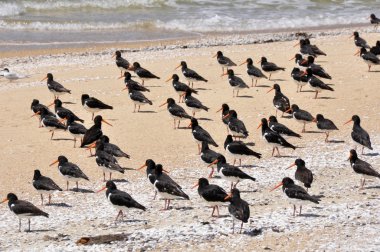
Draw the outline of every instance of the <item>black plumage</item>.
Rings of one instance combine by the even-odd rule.
[[[47,75],[42,81],[46,79],[47,79],[47,86],[50,92],[54,94],[54,99],[57,99],[60,98],[58,97],[67,93],[71,94],[71,90],[67,89],[62,85],[54,80],[53,75],[50,73],[47,74]]]
[[[307,64],[307,68],[311,68],[312,71],[314,75],[319,76],[317,77],[328,79],[332,79],[332,78],[321,66],[314,63],[315,62],[315,58],[312,56],[308,56],[307,60],[305,60],[305,64]]]
[[[225,116],[226,120],[228,117],[228,129],[231,135],[236,138],[247,138],[249,134],[248,130],[247,130],[245,125],[243,121],[237,118],[237,112],[234,110],[229,110],[228,114],[226,115]]]
[[[328,140],[329,134],[330,132],[335,130],[339,130],[337,127],[331,120],[324,118],[324,116],[320,114],[317,114],[315,120],[315,121],[317,124],[317,128],[321,130],[322,131],[324,131],[326,135],[325,142],[329,142]]]
[[[228,75],[228,80],[230,85],[233,89],[233,97],[235,97],[235,89],[236,91],[236,97],[240,96],[239,95],[239,92],[240,90],[245,88],[249,88],[249,87],[242,79],[235,75],[233,70],[232,69],[228,69],[226,74],[222,74],[224,75]]]
[[[129,96],[132,101],[133,101],[134,105],[134,114],[136,111],[136,106],[138,106],[138,108],[137,112],[140,112],[140,106],[143,105],[147,104],[151,105],[153,104],[151,100],[150,100],[146,97],[145,96],[142,92],[134,90],[128,89]]]
[[[80,147],[82,148],[86,146],[91,144],[96,141],[103,135],[102,128],[102,122],[104,122],[109,125],[111,125],[109,123],[102,118],[103,117],[99,115],[94,118],[94,124],[91,128],[87,130],[83,138],[83,139],[82,143]]]
[[[67,128],[71,135],[73,136],[74,140],[74,149],[76,146],[76,142],[78,137],[82,142],[84,136],[87,131],[87,128],[83,125],[75,122],[73,117],[71,116],[70,115],[67,119]]]
[[[377,41],[375,46],[371,47],[370,52],[377,56],[378,55],[380,55],[380,40]]]
[[[250,215],[250,212],[249,205],[245,200],[241,199],[240,195],[240,191],[235,188],[231,190],[230,203],[229,207],[228,205],[228,210],[231,215],[232,215],[233,219],[233,232],[231,233],[235,233],[234,232],[235,219],[242,221],[239,233],[243,232],[242,231],[243,223],[247,223],[249,219]]]
[[[303,75],[303,71],[302,71],[298,68],[294,67],[291,73],[291,77],[292,77],[297,86],[297,93],[298,91],[300,92],[302,91],[302,87],[306,85],[308,83],[308,79],[306,75]]]
[[[261,158],[261,154],[256,152],[252,150],[244,143],[240,141],[234,141],[231,135],[227,135],[227,136],[224,143],[224,149],[230,154],[234,157],[234,161],[233,165],[235,165],[236,159],[237,158],[239,158],[240,167],[241,165],[241,158],[244,157],[249,156],[253,156],[259,159]]]
[[[68,119],[66,118],[71,117],[75,120],[73,121],[79,121],[83,123],[85,121],[81,119],[70,110],[62,106],[62,101],[58,99],[57,98],[54,102],[55,106],[55,112],[58,119]]]
[[[47,115],[53,117],[55,117],[55,114],[48,109],[48,107],[40,103],[38,99],[33,99],[32,103],[31,104],[31,109],[34,114],[32,117],[36,115],[36,113],[37,113],[43,109],[45,109],[47,111]],[[41,119],[42,119],[40,114],[38,114],[39,120],[39,127],[41,127]]]
[[[201,158],[206,164],[210,164],[214,162],[221,154],[216,152],[215,151],[210,149],[208,143],[206,142],[202,142],[201,151]],[[214,172],[214,167],[213,165],[211,166],[212,170],[209,175],[208,177],[211,178]]]
[[[356,30],[351,37],[354,37],[354,42],[355,46],[359,48],[364,48],[362,47],[369,49],[370,49],[370,47],[366,41],[367,40],[365,40],[359,36],[359,34]]]
[[[350,154],[349,158],[350,164],[353,169],[355,173],[362,175],[361,182],[361,188],[362,190],[365,184],[365,179],[369,177],[375,177],[380,178],[380,173],[375,170],[372,166],[372,165],[363,160],[359,159],[357,153],[353,148],[351,151],[350,149]]]
[[[315,45],[313,45],[311,44],[309,39],[307,37],[305,40],[305,44],[308,45],[316,56],[321,56],[319,55],[327,56],[327,54],[321,50]]]
[[[308,81],[308,82],[311,88],[312,89],[316,92],[315,95],[314,99],[317,99],[318,93],[324,90],[334,91],[335,90],[318,78],[314,76],[314,73],[312,69],[308,67],[304,73],[305,76],[306,74]]]
[[[113,107],[104,103],[98,99],[94,97],[91,97],[87,94],[82,94],[81,99],[82,106],[85,107],[83,108],[91,113],[92,113],[92,119],[93,121],[95,111],[96,112],[100,112],[99,111],[108,109],[112,111]]]
[[[161,78],[157,76],[152,73],[146,69],[141,67],[139,63],[138,62],[134,62],[132,68],[131,68],[128,70],[133,70],[142,81],[142,85],[144,86],[144,82],[145,80],[154,79],[159,79]]]
[[[300,45],[300,50],[299,52],[303,55],[310,55],[316,57],[317,55],[312,48],[310,44],[306,44],[308,43],[304,40],[306,39],[300,39],[299,43],[298,43],[294,46]]]
[[[193,88],[193,82],[203,81],[204,82],[208,82],[208,80],[203,77],[193,70],[187,67],[187,63],[185,61],[181,61],[180,65],[175,69],[181,67],[181,71],[182,73],[188,81],[189,83],[189,87],[191,83],[191,87]]]
[[[360,124],[361,122],[360,117],[357,115],[353,115],[351,119],[352,120],[347,121],[345,124],[352,122],[353,122],[353,126],[351,134],[353,141],[361,145],[362,145],[362,155],[364,152],[364,147],[369,148],[367,149],[373,150],[371,143],[370,137],[366,130],[363,129]]]
[[[63,124],[54,116],[52,116],[50,115],[48,110],[42,107],[41,107],[37,114],[39,114],[41,118],[41,125],[47,129],[52,132],[51,137],[52,140],[55,132],[56,131],[64,131],[68,128]]]
[[[246,58],[248,59],[244,62],[239,65],[241,65],[246,63],[247,65],[247,73],[248,75],[251,79],[251,87],[256,86],[257,86],[257,82],[258,80],[263,78],[268,79],[266,75],[264,75],[260,69],[253,65],[253,60],[250,58]],[[255,80],[255,85],[253,85],[253,81]]]
[[[230,118],[231,117],[226,115],[229,115],[229,111],[230,109],[228,105],[224,103],[221,108],[217,111],[217,113],[221,111],[222,111],[221,118],[222,116],[222,122],[227,125],[228,125],[228,123]],[[228,126],[227,128],[227,133],[228,131]]]
[[[120,76],[122,76],[123,71],[125,72],[129,70],[130,66],[130,65],[129,61],[125,59],[121,56],[121,52],[120,51],[116,51],[112,57],[116,57],[115,60],[116,65],[120,70]]]
[[[370,16],[370,23],[375,25],[375,29],[377,29],[377,28],[380,23],[380,19],[376,17],[376,15],[372,13]]]
[[[187,114],[187,112],[179,105],[175,103],[174,99],[170,98],[168,98],[166,102],[164,104],[160,105],[160,107],[166,105],[167,103],[167,109],[172,117],[173,117],[174,123],[173,121],[174,129],[179,128],[180,124],[180,121],[184,119],[191,119],[191,116]],[[176,127],[176,120],[178,120],[178,124]]]
[[[209,184],[209,181],[205,178],[200,178],[198,181],[198,193],[202,199],[203,199],[209,204],[207,205],[212,205],[213,210],[211,216],[214,217],[219,217],[219,206],[228,201],[226,198],[228,195],[224,189],[217,185],[211,184]],[[217,211],[217,216],[214,216],[214,213],[216,209]]]
[[[290,136],[294,137],[301,138],[301,135],[293,131],[286,126],[278,122],[277,118],[274,116],[270,116],[269,119],[269,128],[273,131],[281,135]]]
[[[110,140],[108,136],[104,135],[102,135],[97,142],[102,142],[104,146],[104,151],[118,159],[123,157],[129,159],[130,157],[130,155],[129,155],[120,149],[117,145],[110,143]]]
[[[194,117],[196,112],[203,110],[208,111],[209,108],[205,106],[197,99],[191,95],[192,93],[191,89],[187,89],[185,93],[185,103],[187,107],[191,110],[192,110],[192,116]]]
[[[272,88],[266,93],[268,93],[273,90],[275,90],[275,95],[273,99],[273,104],[276,109],[276,118],[277,116],[277,112],[279,109],[282,113],[282,118],[284,114],[284,112],[288,113],[290,112],[286,112],[290,109],[290,102],[287,96],[284,95],[281,91],[281,89],[279,85],[278,84],[274,84]]]
[[[279,67],[275,64],[271,62],[268,62],[266,57],[262,57],[261,60],[261,67],[263,71],[269,73],[269,75],[268,79],[270,80],[272,74],[276,73],[280,71],[285,71],[285,68],[281,67]]]
[[[374,65],[380,65],[380,60],[375,54],[371,52],[366,52],[368,51],[364,48],[361,48],[359,52],[360,52],[360,55],[363,60],[368,66],[368,71],[370,72],[371,67]]]
[[[198,154],[202,153],[201,152],[201,149],[200,144],[203,142],[205,142],[212,145],[216,147],[218,147],[218,146],[209,133],[205,130],[198,124],[198,120],[194,118],[192,118],[191,121],[191,126],[192,134],[195,140],[197,141],[198,145]]]
[[[295,120],[300,122],[304,124],[303,125],[302,133],[304,133],[306,132],[305,127],[306,127],[306,123],[311,123],[314,119],[314,117],[308,112],[304,110],[301,110],[296,104],[292,104],[291,109],[292,115]]]
[[[217,61],[222,68],[222,73],[224,73],[224,67],[228,68],[227,69],[228,71],[229,67],[236,66],[237,66],[231,59],[223,55],[224,54],[220,51],[219,51],[213,56],[216,57],[217,57]]]
[[[96,154],[95,152],[96,161],[97,165],[102,168],[104,181],[106,181],[105,177],[105,173],[109,171],[109,180],[111,180],[111,177],[113,172],[117,172],[124,173],[124,168],[123,168],[118,164],[117,160],[113,155],[108,153],[104,150],[104,146],[103,142],[97,142],[96,147]]]
[[[43,205],[43,194],[48,194],[48,204],[51,204],[51,193],[55,191],[62,191],[62,189],[50,178],[42,175],[40,171],[41,170],[34,170],[34,174],[32,184],[35,189],[40,193],[41,197],[41,205]]]
[[[177,74],[173,74],[171,78],[170,78],[165,82],[172,80],[172,85],[174,89],[177,93],[179,96],[179,102],[181,102],[181,100],[184,100],[184,94],[185,94],[187,89],[190,89],[191,91],[191,93],[193,93],[197,94],[198,92],[195,90],[191,88],[186,84],[179,81],[179,77]]]
[[[308,169],[307,169],[305,165],[305,161],[301,159],[296,159],[294,163],[286,169],[296,166],[295,177],[295,179],[303,183],[306,188],[311,188],[311,185],[313,181],[313,176],[312,172]]]
[[[131,74],[129,72],[125,72],[124,75],[124,82],[126,87],[123,90],[127,89],[132,90],[144,92],[149,92],[151,91],[147,88],[143,86],[139,83],[133,80]]]

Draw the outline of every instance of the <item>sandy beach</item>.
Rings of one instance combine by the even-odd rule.
[[[379,91],[380,66],[373,66],[373,72],[367,72],[367,66],[360,57],[353,56],[357,49],[348,34],[312,37],[311,42],[327,53],[326,57],[317,57],[316,63],[321,64],[333,78],[325,83],[332,84],[334,92],[324,91],[316,101],[309,87],[304,88],[305,92],[298,93],[290,74],[295,64],[289,60],[299,50],[293,47],[297,40],[242,45],[208,46],[197,48],[177,48],[167,42],[164,49],[141,50],[128,44],[102,48],[28,52],[1,55],[0,62],[20,73],[29,74],[31,78],[10,82],[0,78],[1,126],[0,158],[2,162],[0,195],[4,198],[8,192],[15,192],[20,199],[28,200],[50,214],[50,219],[32,218],[32,232],[17,232],[18,220],[5,203],[0,205],[1,229],[0,250],[33,250],[146,251],[217,251],[260,251],[264,250],[283,251],[377,251],[380,247],[378,232],[380,225],[380,182],[377,178],[367,183],[365,190],[359,190],[360,176],[354,173],[348,161],[349,150],[355,147],[350,136],[352,124],[342,126],[355,114],[360,115],[363,127],[371,136],[373,151],[367,150],[360,157],[380,172],[379,150],[380,146],[380,95]],[[237,186],[242,192],[242,198],[250,204],[251,216],[249,222],[243,226],[243,234],[231,234],[232,220],[226,207],[221,207],[221,218],[210,217],[211,211],[201,200],[196,189],[190,189],[200,177],[207,177],[209,170],[199,157],[190,129],[183,128],[174,130],[172,119],[165,107],[158,107],[170,97],[179,100],[170,82],[164,82],[175,72],[185,82],[180,70],[174,70],[182,60],[207,79],[208,83],[194,83],[199,92],[196,97],[211,109],[196,114],[201,126],[208,131],[219,145],[215,150],[224,154],[223,144],[226,136],[226,129],[217,110],[225,103],[235,110],[248,128],[249,137],[244,141],[253,144],[252,149],[263,154],[263,159],[249,158],[242,160],[243,170],[257,179],[256,182],[243,181]],[[107,201],[104,193],[93,193],[104,186],[101,170],[85,149],[73,148],[72,136],[67,132],[57,132],[54,140],[50,140],[50,134],[45,128],[38,128],[37,118],[31,118],[30,102],[38,98],[42,104],[51,104],[53,97],[42,80],[49,71],[56,80],[73,92],[62,97],[63,104],[84,120],[87,127],[92,126],[91,115],[82,108],[80,97],[85,92],[115,107],[100,114],[114,126],[103,125],[103,132],[132,157],[120,161],[124,167],[139,168],[149,157],[164,166],[190,197],[190,201],[178,200],[173,202],[173,208],[167,211],[160,211],[164,204],[163,200],[152,200],[154,193],[144,172],[128,171],[124,174],[113,174],[119,188],[126,191],[147,208],[146,212],[131,209],[123,222],[114,223],[117,212]],[[271,147],[261,138],[261,130],[257,129],[261,118],[276,114],[272,101],[275,92],[266,93],[277,82],[291,102],[315,115],[319,113],[335,122],[339,130],[330,134],[331,143],[324,143],[324,134],[318,131],[315,123],[307,125],[307,133],[302,133],[302,139],[292,138],[287,139],[299,148],[295,150],[281,149],[282,158],[271,157]],[[263,56],[287,70],[273,76],[273,81],[259,80],[259,86],[240,91],[241,97],[232,98],[232,90],[226,77],[221,77],[221,68],[212,56],[219,50],[239,64],[251,56],[255,63]],[[293,207],[286,201],[281,189],[272,192],[268,191],[286,176],[294,178],[294,170],[284,170],[300,156],[316,176],[310,193],[322,197],[319,205],[305,204],[301,216],[292,217]],[[53,205],[40,207],[40,196],[32,186],[33,170],[40,169],[43,175],[50,177],[64,189],[65,183],[56,166],[48,167],[60,155],[65,155],[72,162],[78,164],[91,180],[79,183],[81,192],[69,191],[53,193]],[[124,88],[123,80],[118,79],[120,73],[111,57],[116,49],[127,49],[123,56],[131,62],[138,61],[143,67],[160,76],[160,80],[147,81],[146,85],[151,91],[145,94],[154,104],[143,106],[140,113],[133,113],[133,104]],[[127,241],[79,247],[74,243],[82,237],[118,233],[130,234]],[[301,134],[302,125],[290,118],[278,118],[280,122]],[[246,65],[232,68],[250,85],[251,81],[246,74]],[[379,33],[361,33],[371,46],[379,39]],[[229,190],[228,182],[217,177],[210,181]],[[182,121],[181,126],[186,127],[190,121]],[[28,225],[24,220],[23,229]]]

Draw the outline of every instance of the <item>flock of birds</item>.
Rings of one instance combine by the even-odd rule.
[[[198,188],[198,193],[213,209],[211,216],[219,216],[219,206],[229,202],[228,210],[234,219],[241,221],[240,232],[250,216],[249,204],[241,198],[237,185],[244,180],[257,180],[235,165],[238,159],[241,167],[241,160],[251,156],[261,159],[261,154],[253,150],[241,140],[249,136],[243,121],[238,118],[237,112],[224,103],[220,109],[222,121],[226,126],[228,134],[224,143],[225,155],[234,159],[233,164],[229,164],[224,155],[211,149],[208,145],[217,146],[210,133],[200,126],[195,114],[201,110],[208,111],[208,107],[192,95],[199,93],[194,87],[194,82],[207,82],[207,79],[188,67],[186,61],[181,61],[178,67],[189,83],[180,82],[180,77],[175,73],[168,79],[179,96],[178,103],[172,98],[168,98],[164,104],[173,120],[174,129],[179,128],[181,120],[190,120],[191,133],[197,143],[199,156],[212,169],[208,177],[212,179],[215,167],[222,179],[230,182],[230,193],[218,185],[210,184],[208,179],[202,178],[193,186]],[[103,123],[111,125],[100,115],[94,114],[114,107],[86,94],[82,94],[81,101],[84,109],[92,114],[93,124],[88,130],[82,123],[85,122],[73,112],[62,105],[61,96],[72,92],[55,80],[49,72],[43,80],[47,80],[47,87],[54,96],[54,102],[46,107],[35,98],[31,105],[33,116],[39,117],[39,127],[43,127],[50,131],[53,139],[55,131],[67,131],[72,135],[75,147],[78,139],[81,147],[88,149],[103,172],[103,178],[106,182],[106,173],[109,173],[109,179],[100,191],[106,190],[107,200],[119,211],[116,219],[123,218],[124,212],[129,208],[136,208],[144,211],[147,209],[126,192],[119,190],[112,179],[112,173],[117,172],[124,173],[127,169],[120,166],[118,162],[119,158],[129,158],[131,157],[116,145],[111,143],[109,138],[103,134],[102,127]],[[311,113],[301,109],[295,104],[291,104],[289,100],[281,91],[280,85],[276,84],[267,92],[275,91],[273,102],[277,115],[261,119],[258,129],[261,127],[263,139],[273,147],[272,156],[276,153],[280,156],[279,147],[297,149],[285,137],[301,138],[302,136],[278,121],[277,111],[291,114],[292,118],[303,125],[301,133],[305,132],[305,124],[315,122],[318,129],[326,133],[325,142],[328,142],[329,133],[338,129],[332,121],[319,114],[314,117]],[[333,79],[321,66],[315,63],[315,58],[326,54],[306,38],[299,41],[300,51],[294,57],[296,67],[292,70],[291,75],[297,85],[297,93],[307,84],[315,91],[315,99],[322,90],[335,91],[321,79]],[[134,104],[134,112],[140,112],[140,106],[153,103],[143,93],[151,91],[144,85],[145,81],[161,78],[142,67],[137,61],[132,64],[123,58],[120,51],[116,51],[114,55],[117,66],[120,70],[120,78],[124,78],[125,88]],[[146,168],[147,178],[160,198],[165,200],[164,210],[169,210],[171,200],[180,198],[190,200],[180,185],[171,178],[161,165],[149,158],[138,170]],[[289,168],[296,167],[295,177],[304,187],[295,184],[293,179],[286,177],[271,190],[281,187],[287,198],[300,204],[299,215],[302,210],[302,202],[308,201],[318,204],[321,199],[307,193],[313,182],[313,172],[307,168],[304,160],[298,158]],[[257,86],[257,82],[262,79],[270,79],[272,75],[286,69],[268,61],[267,57],[262,57],[259,61],[261,68],[255,66],[251,57],[239,65],[246,64],[248,77],[252,80],[251,86]],[[30,217],[50,215],[29,202],[21,200],[13,193],[9,193],[1,203],[8,201],[9,207],[19,218],[19,231],[21,227],[21,219],[27,217],[30,231]],[[233,96],[239,96],[239,91],[249,87],[231,68],[238,65],[220,51],[215,56],[222,69],[222,75],[228,75],[228,82],[233,90]],[[75,182],[78,190],[78,181],[89,179],[77,164],[71,163],[66,156],[61,155],[50,166],[58,164],[58,170],[67,182],[65,190],[69,190],[69,181]],[[371,49],[364,39],[354,32],[354,41],[359,50],[360,55],[368,65],[368,70],[374,65],[379,65],[380,61],[377,57],[380,53],[380,40]],[[41,195],[41,204],[44,204],[44,195],[48,195],[48,201],[50,205],[52,192],[63,190],[51,179],[42,175],[39,170],[34,170],[33,185]],[[349,158],[351,166],[356,173],[365,176],[361,180],[361,188],[363,188],[366,177],[380,177],[379,173],[368,163],[358,157],[356,150],[352,149]],[[353,141],[362,146],[362,154],[365,147],[372,150],[369,134],[361,127],[359,116],[355,115],[346,123],[354,122],[351,134]],[[4,69],[1,75],[12,81],[16,75],[9,74],[9,69]],[[193,112],[190,116],[180,104],[182,102]],[[137,76],[142,80],[141,84],[132,79]],[[296,214],[296,203],[292,214]],[[375,17],[375,22],[379,24],[380,20]],[[48,108],[54,105],[54,112]],[[90,150],[95,148],[95,154]],[[132,71],[136,76],[132,76]]]

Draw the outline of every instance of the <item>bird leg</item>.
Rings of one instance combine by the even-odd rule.
[[[216,206],[211,207],[213,208],[213,211],[212,212],[211,217],[215,217],[214,214]]]
[[[242,221],[239,234],[241,234],[243,225],[243,221]]]
[[[142,86],[144,86],[144,80],[142,80]]]
[[[234,89],[233,92],[233,99],[235,97],[234,94]]]
[[[363,155],[364,153],[364,147],[363,145],[361,154]]]
[[[305,122],[303,125],[302,133],[305,133],[306,132],[305,128],[306,124]]]
[[[201,147],[199,143],[197,144],[198,148],[198,155],[202,154],[201,153]]]
[[[180,120],[178,120],[177,130],[178,129],[179,129],[180,124]]]
[[[233,182],[231,182],[231,192],[233,187]]]
[[[272,152],[272,158],[274,156],[275,148],[274,146]]]
[[[105,176],[105,172],[103,172],[103,179],[104,177],[103,182],[105,182],[106,181]]]
[[[48,203],[50,206],[51,202],[51,195],[49,193],[48,199]]]
[[[329,132],[325,132],[326,136],[325,141],[327,144],[329,142],[328,138],[329,136]]]
[[[278,113],[277,109],[275,110],[276,114],[276,119],[277,117],[277,111]]]
[[[300,88],[299,92],[303,92],[300,90],[302,90],[302,86],[300,86]]]
[[[236,182],[233,188],[236,188],[237,184],[241,181],[237,181],[239,182]]]
[[[236,98],[237,97],[239,97],[239,90],[237,90]]]
[[[234,229],[235,223],[235,219],[233,218],[232,232],[233,235],[234,233]]]
[[[257,82],[258,80],[256,78],[255,82],[255,86],[257,86]]]
[[[115,223],[117,221],[122,211],[121,210],[117,213],[119,214],[116,216]]]
[[[318,91],[316,91],[314,99],[317,99],[318,93]]]
[[[30,219],[28,217],[28,232],[30,232],[31,231],[30,226]]]
[[[79,190],[78,181],[76,181],[76,188],[78,192]]]
[[[94,113],[92,113],[92,121],[94,118]]]
[[[155,194],[153,200],[155,200],[157,195],[157,191],[155,191]]]
[[[253,81],[254,83],[253,78],[251,78],[251,87],[255,86],[253,84]]]
[[[364,189],[365,182],[365,178],[363,178],[363,183],[362,181],[361,189]]]
[[[75,136],[73,142],[74,140],[74,149],[76,146],[76,139]]]
[[[19,232],[21,232],[21,219],[19,219]]]
[[[214,172],[214,168],[212,166],[211,170],[212,169],[208,177],[208,178],[212,178],[212,176]]]
[[[192,116],[195,117],[195,112],[192,112]]]
[[[234,158],[233,166],[234,164],[235,166],[236,160],[236,158]]]
[[[219,218],[220,217],[219,210],[219,206],[216,206],[217,212],[217,217]]]
[[[241,168],[241,159],[239,159],[239,165]]]
[[[296,208],[295,204],[294,206],[293,204],[293,210],[294,208],[293,215],[294,216],[295,216]]]
[[[371,66],[372,65],[368,65],[368,72],[370,72]]]
[[[43,206],[44,205],[43,202],[43,194],[40,194],[41,198],[41,205]]]
[[[269,80],[272,80],[270,79],[271,77],[271,72],[269,75]]]
[[[169,210],[170,201],[172,200],[168,199],[167,210]]]
[[[299,215],[301,215],[302,211],[302,205],[300,205]]]
[[[68,189],[69,187],[69,181],[67,181],[67,187],[66,191],[70,190]]]
[[[54,135],[54,131],[52,131],[51,138],[52,141]]]
[[[281,157],[281,155],[279,151],[278,147],[275,147],[277,151],[278,154],[277,157]]]
[[[112,173],[110,171],[109,178],[110,182],[112,179],[111,180]]]
[[[140,112],[140,109],[141,105],[138,105],[138,112]]]
[[[133,113],[135,113],[136,108],[136,104],[134,104],[134,109]]]

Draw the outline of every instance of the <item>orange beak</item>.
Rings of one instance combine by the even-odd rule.
[[[45,77],[40,81],[43,81],[47,79],[49,77],[45,76],[47,77]]]
[[[261,126],[262,128],[262,123],[260,123],[257,128],[258,130]]]
[[[293,110],[290,108],[283,113],[286,113],[291,112]]]
[[[261,63],[261,58],[258,62],[257,60],[257,63]]]
[[[110,126],[114,126],[105,120],[103,118],[102,121],[103,122],[109,125]]]
[[[121,91],[128,90],[128,87],[126,87],[121,90]]]
[[[295,47],[297,46],[300,45],[300,42],[299,42],[292,47]]]
[[[191,188],[192,189],[193,189],[199,186],[199,183],[198,182],[194,184]]]
[[[0,204],[1,204],[8,201],[8,199],[6,198],[4,199],[0,202]]]
[[[106,189],[108,187],[105,186],[103,187],[99,190],[95,193],[98,193]]]
[[[245,61],[240,64],[238,65],[240,66],[247,63],[247,61]]]
[[[231,193],[227,195],[224,199],[225,200],[231,199],[232,198],[232,194]]]
[[[274,90],[274,87],[273,87],[268,91],[267,92],[267,93],[272,92],[270,91]]]
[[[229,117],[230,116],[229,112],[228,114],[224,115],[222,119],[225,119]]]
[[[351,118],[350,120],[343,124],[345,125],[353,121]]]
[[[215,54],[212,58],[218,57],[217,56],[217,54]]]
[[[167,170],[163,169],[162,171],[168,174],[171,173]]]
[[[47,106],[50,107],[56,104],[53,102]]]
[[[286,168],[286,170],[291,168],[292,167],[296,166],[296,164],[294,162],[293,164]]]
[[[311,121],[317,123],[317,119],[315,118]]]
[[[301,77],[307,75],[307,72],[305,71],[299,76]]]
[[[220,161],[217,159],[212,162],[212,163],[207,166],[207,167],[211,167],[211,166],[216,164]]]
[[[137,169],[135,170],[140,170],[144,168],[145,167],[147,167],[147,165],[145,164],[143,165]]]
[[[55,160],[54,162],[49,165],[49,166],[53,166],[55,164],[59,162],[59,160]]]
[[[283,184],[281,181],[280,183],[270,190],[270,192],[274,191],[274,190],[283,185]]]
[[[96,147],[96,142],[95,142],[91,144],[86,148],[88,150]]]
[[[164,103],[159,106],[160,107],[161,107],[167,104],[167,102]]]
[[[164,82],[168,82],[174,78],[171,77],[169,78]]]
[[[189,123],[188,128],[191,128],[192,124],[190,121],[190,125]]]
[[[175,70],[182,66],[181,64],[179,65],[175,68]]]
[[[228,74],[229,73],[224,73],[220,76],[222,77]]]
[[[290,59],[288,60],[291,61],[295,59],[295,56],[294,56]]]
[[[114,53],[111,58],[115,58],[116,57],[116,53]]]
[[[40,112],[39,111],[37,112],[30,117],[33,117],[41,114],[40,113]]]
[[[215,112],[217,113],[223,110],[223,107],[221,108],[217,111]]]
[[[353,34],[348,38],[350,39],[355,35]]]
[[[125,76],[122,76],[118,77],[118,79],[120,79],[124,77]]]
[[[354,56],[358,56],[360,54],[360,50],[358,50],[354,55]]]
[[[308,62],[308,61],[309,60],[305,59],[300,63],[303,64],[304,64]]]

